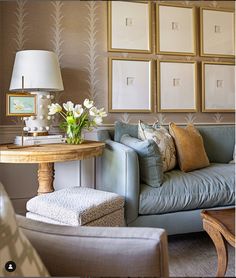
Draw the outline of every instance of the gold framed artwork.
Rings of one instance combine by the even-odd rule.
[[[158,111],[161,112],[197,112],[198,101],[197,96],[197,63],[191,61],[169,60],[162,60],[158,61],[157,76],[158,84],[157,89]]]
[[[226,62],[202,62],[202,112],[235,112],[235,67],[234,63]]]
[[[7,93],[6,96],[6,115],[9,116],[15,116],[22,117],[35,116],[37,113],[36,108],[37,110],[36,99],[36,95],[24,93]]]
[[[200,10],[200,56],[219,57],[226,57],[233,58],[235,53],[235,32],[234,15],[234,11],[226,9],[206,8],[201,7]]]
[[[181,55],[196,55],[196,15],[195,7],[188,7],[179,5],[165,4],[157,4],[156,9],[156,38],[157,52],[158,54]]]
[[[110,57],[109,62],[109,112],[145,112],[150,113],[153,109],[153,63],[150,59],[134,58],[124,58]]]
[[[108,51],[119,52],[127,52],[148,53],[152,53],[152,13],[151,9],[152,3],[148,1],[108,1]]]

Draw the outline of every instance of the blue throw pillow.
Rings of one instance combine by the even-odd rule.
[[[135,150],[138,155],[139,159],[140,173],[140,177],[141,181],[150,186],[155,187],[160,187],[163,181],[163,169],[162,158],[158,148],[155,142],[151,139],[150,139],[143,141],[125,134],[121,138],[120,143],[121,143]]]
[[[138,125],[124,123],[119,121],[115,122],[115,128],[114,137],[114,141],[119,142],[120,142],[121,138],[124,134],[127,134],[133,137],[139,138],[138,137]]]

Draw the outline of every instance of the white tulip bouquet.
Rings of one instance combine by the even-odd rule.
[[[90,131],[95,127],[102,123],[103,119],[107,114],[104,109],[105,108],[98,109],[94,106],[94,102],[88,99],[84,99],[83,105],[77,104],[76,105],[70,101],[63,103],[63,108],[57,103],[49,105],[49,115],[53,115],[58,113],[62,116],[65,121],[61,123],[60,128],[66,132],[67,136],[66,141],[70,144],[80,144],[83,142],[82,131],[84,128]]]

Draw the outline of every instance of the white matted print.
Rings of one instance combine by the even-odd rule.
[[[136,60],[117,58],[109,58],[109,112],[151,112],[152,110],[152,64],[151,60],[144,59]]]
[[[197,112],[197,93],[196,76],[197,72],[196,67],[196,62],[165,61],[160,61],[158,68],[158,110],[162,112]]]
[[[202,112],[233,112],[235,109],[235,68],[234,64],[230,63],[202,62]]]
[[[151,15],[151,3],[139,2],[117,1],[108,1],[108,45],[109,51],[141,52],[150,53],[152,45],[151,40],[151,34],[152,36],[151,28],[152,24]]]
[[[201,56],[229,57],[233,57],[235,49],[234,40],[234,11],[223,10],[219,10],[207,8],[201,8],[201,21],[200,19],[201,27]]]
[[[157,17],[156,27],[157,33],[157,52],[165,54],[196,55],[195,24],[195,7],[185,7],[170,5],[163,4],[159,4],[156,11]]]

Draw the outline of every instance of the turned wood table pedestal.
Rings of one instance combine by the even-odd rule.
[[[203,210],[201,214],[203,221],[203,227],[209,235],[213,241],[216,248],[217,253],[218,257],[218,262],[217,277],[223,277],[225,274],[227,268],[228,260],[227,245],[226,241],[235,248],[235,210],[233,207],[232,209],[210,210]]]
[[[81,160],[90,158],[98,156],[102,154],[105,144],[101,142],[91,141],[86,141],[79,145],[59,144],[48,144],[29,147],[21,148],[17,148],[17,146],[11,145],[10,146],[4,145],[0,145],[0,163],[38,163],[38,194],[49,193],[54,191],[53,183],[54,179],[54,162],[63,162],[68,161]]]

